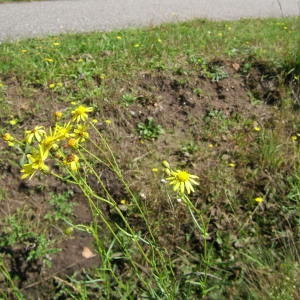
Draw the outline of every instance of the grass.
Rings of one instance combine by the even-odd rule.
[[[58,299],[199,299],[293,299],[299,297],[299,197],[300,193],[299,144],[299,18],[215,22],[200,20],[148,28],[102,33],[64,35],[0,44],[0,133],[11,147],[1,143],[0,166],[1,193],[0,294],[3,299],[47,298]],[[49,133],[48,128],[60,124],[64,129],[70,117],[70,132],[80,131],[78,148],[70,148],[70,138],[65,135],[57,140],[57,146],[52,146],[47,162],[52,174],[36,173],[31,180],[21,180],[19,172],[29,162],[26,154],[36,155],[34,150]],[[194,192],[174,191],[168,183],[171,176],[186,182],[192,174],[196,174]],[[34,146],[23,141],[24,133],[38,125],[44,126],[46,133],[41,132]],[[88,119],[80,120],[87,127],[79,130],[74,111],[81,105],[89,108]],[[7,132],[20,141],[9,140]]]

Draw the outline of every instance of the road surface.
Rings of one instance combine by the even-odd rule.
[[[131,27],[139,27],[151,25],[155,25],[166,22],[173,22],[196,18],[204,18],[216,20],[231,20],[243,18],[257,18],[291,16],[300,16],[300,0],[50,0],[39,2],[26,2],[8,3],[0,4],[0,41],[12,40],[71,32],[107,31]]]

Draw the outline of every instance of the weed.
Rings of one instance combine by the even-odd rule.
[[[193,89],[193,93],[197,96],[200,97],[203,93],[202,89],[198,88],[194,88],[196,89]]]
[[[226,73],[223,68],[223,67],[214,62],[209,63],[203,58],[196,58],[198,59],[193,58],[192,57],[191,62],[195,63],[199,65],[201,69],[201,75],[204,77],[209,79],[213,82],[218,82],[223,79],[228,77],[227,71]]]
[[[248,95],[249,95],[250,103],[254,106],[260,105],[264,102],[261,100],[256,98],[253,94],[254,93],[249,92]]]
[[[213,82],[218,82],[223,79],[228,77],[228,75],[226,71],[225,72],[221,66],[214,66],[214,65],[204,72],[204,76],[205,76],[211,80]]]
[[[269,169],[270,171],[274,172],[280,169],[281,165],[283,164],[285,160],[284,158],[283,145],[281,144],[277,141],[273,131],[269,130],[265,130],[260,136],[260,143],[261,147],[260,150],[261,158],[260,156],[260,161],[262,165],[265,169]]]
[[[122,98],[124,106],[127,107],[131,105],[137,101],[138,99],[138,97],[132,94],[129,94],[127,93],[123,95]]]
[[[74,195],[72,190],[67,190],[69,191],[59,194],[50,193],[50,197],[49,204],[51,206],[51,210],[43,217],[46,219],[56,222],[60,220],[64,221],[65,220],[70,222],[70,217],[72,216],[75,203],[69,200]]]
[[[52,241],[43,233],[39,233],[36,228],[30,228],[31,225],[28,219],[33,212],[31,211],[24,211],[18,210],[15,214],[8,216],[5,222],[7,226],[7,229],[1,232],[0,252],[5,255],[10,257],[12,265],[16,264],[15,270],[16,275],[24,279],[28,276],[27,272],[30,272],[31,269],[35,267],[40,268],[45,265],[50,267],[51,263],[48,256],[59,251],[57,248],[51,247]]]
[[[194,154],[197,154],[199,150],[199,146],[193,141],[189,141],[185,143],[181,146],[181,147],[179,151],[179,155],[186,157],[189,157]]]
[[[230,118],[225,115],[223,111],[219,110],[212,110],[207,112],[203,119],[207,124],[210,128],[212,131],[212,129],[216,131],[216,133],[220,133],[225,132],[227,131],[229,126],[231,122]]]
[[[8,299],[8,293],[2,288],[5,288],[6,285],[10,287],[11,289],[11,295],[13,295],[15,299],[20,300],[24,300],[25,298],[22,293],[20,289],[17,286],[14,281],[14,279],[12,275],[9,271],[5,264],[4,259],[4,258],[1,254],[0,257],[0,274],[2,275],[1,280],[1,281],[3,285],[1,289],[0,290],[0,295],[2,298],[3,299]]]
[[[241,70],[242,74],[247,75],[250,71],[252,67],[252,64],[250,63],[244,63],[241,68]]]
[[[222,111],[218,110],[211,110],[210,112],[209,110],[204,118],[204,121],[207,122],[211,121],[212,120],[216,119],[220,121],[227,119],[227,118]]]
[[[139,135],[141,139],[148,139],[152,140],[153,139],[157,139],[160,135],[164,133],[164,131],[161,125],[159,125],[155,124],[154,120],[152,117],[148,117],[145,121],[144,123],[139,123],[137,126],[137,130]]]

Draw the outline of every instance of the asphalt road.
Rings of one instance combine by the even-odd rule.
[[[300,16],[300,0],[50,0],[41,2],[25,2],[0,4],[0,41],[21,39],[28,37],[33,37],[71,32],[110,31],[108,30],[155,25],[165,22],[172,22],[185,20],[195,18],[205,18],[217,20],[230,20],[257,17],[255,18],[290,16]]]

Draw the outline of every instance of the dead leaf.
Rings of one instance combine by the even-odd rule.
[[[233,63],[232,66],[234,69],[234,70],[239,71],[240,67],[240,64],[236,63]]]
[[[93,253],[88,247],[84,247],[82,252],[82,256],[87,259],[91,258],[97,255]]]

